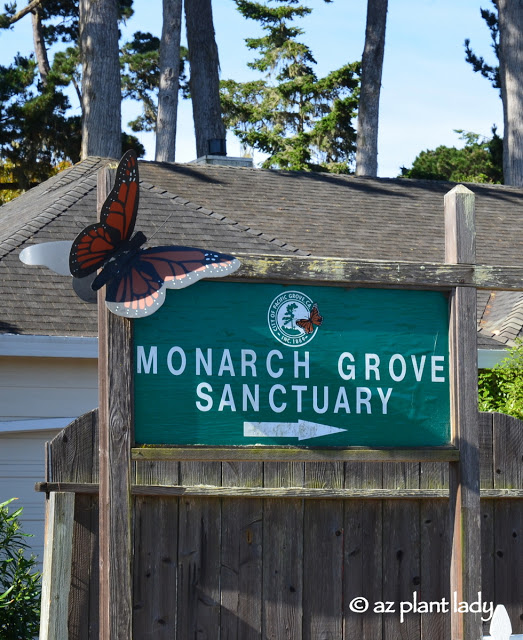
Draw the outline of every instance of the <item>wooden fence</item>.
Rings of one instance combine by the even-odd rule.
[[[376,462],[204,462],[140,459],[135,453],[133,463],[134,582],[133,595],[133,631],[135,640],[248,640],[252,639],[299,640],[449,640],[451,615],[444,608],[454,606],[449,590],[450,540],[448,506],[448,463]],[[58,601],[63,608],[50,614],[58,628],[44,637],[75,640],[98,639],[98,444],[97,411],[78,418],[48,445],[47,480],[38,487],[41,491],[74,493],[74,524],[70,533],[71,575],[65,590],[46,571],[48,606]],[[498,414],[480,414],[481,486],[482,601],[505,605],[515,633],[523,633],[523,422]],[[49,519],[64,518],[49,508]],[[418,613],[400,612],[416,605]],[[66,552],[67,534],[60,544]]]

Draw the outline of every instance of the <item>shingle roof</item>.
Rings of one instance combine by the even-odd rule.
[[[200,246],[230,253],[294,253],[362,259],[380,259],[442,262],[444,254],[443,197],[454,185],[450,183],[395,179],[374,179],[331,175],[190,164],[174,165],[140,161],[140,208],[137,225],[156,244],[180,244]],[[95,308],[82,302],[72,292],[69,280],[42,268],[23,265],[18,258],[19,251],[29,244],[54,240],[72,240],[81,229],[95,220],[96,198],[96,172],[107,161],[99,158],[89,158],[0,208],[0,294],[4,303],[0,319],[0,332],[58,335],[96,335]],[[468,185],[476,194],[478,263],[504,265],[519,264],[523,237],[523,190],[495,185]],[[521,294],[509,294],[500,310],[507,322],[499,327],[484,321],[477,336],[483,346],[501,345],[513,339],[519,322],[523,323]],[[486,291],[478,296],[478,318],[493,302]]]

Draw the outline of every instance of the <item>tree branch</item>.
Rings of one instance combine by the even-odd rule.
[[[32,0],[29,4],[17,13],[12,16],[7,20],[9,25],[13,24],[21,19],[26,15],[42,4],[43,0]]]

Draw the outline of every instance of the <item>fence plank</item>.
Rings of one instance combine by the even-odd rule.
[[[40,640],[68,640],[69,595],[71,580],[71,566],[74,516],[74,494],[52,492],[49,497],[46,507],[46,531],[44,547],[44,567],[41,602]]]
[[[161,497],[138,497],[135,501],[135,536],[133,610],[133,637],[142,640],[171,640],[176,637],[177,568],[178,562],[177,551],[178,499]]]
[[[420,614],[406,612],[403,622],[400,618],[399,609],[401,602],[412,602],[415,591],[419,599],[421,579],[420,552],[420,503],[400,501],[385,501],[383,509],[383,597],[385,601],[394,601],[397,613],[384,615],[384,640],[394,640],[401,637],[416,638],[420,636],[421,630]],[[384,485],[390,488],[419,488],[419,464],[411,463],[387,463],[383,465]]]
[[[482,587],[482,593],[484,601],[495,602],[495,573],[494,550],[494,501],[489,499],[482,499],[480,504],[481,532]],[[493,413],[479,413],[479,422],[480,462],[480,482],[481,492],[494,489],[493,448]],[[483,626],[484,635],[488,635],[489,623],[484,621]]]
[[[497,413],[493,414],[493,453],[494,475],[494,488],[523,489],[523,458],[513,454],[517,451],[523,451],[523,429],[520,421],[512,417]]]
[[[343,592],[340,588],[343,578],[343,543],[344,509],[342,501],[306,501],[304,507],[304,547],[303,640],[315,640],[319,638],[341,638],[342,628]],[[308,463],[305,467],[305,485],[309,487],[328,488],[342,488],[344,483],[344,463]]]
[[[521,500],[508,502],[496,501],[494,506],[495,568],[495,603],[505,605],[513,627],[513,633],[523,633],[523,504]]]
[[[221,637],[230,640],[258,640],[261,636],[262,614],[262,546],[263,501],[259,499],[248,500],[224,499],[222,503],[221,600]],[[223,462],[222,467],[222,483],[229,487],[241,486],[246,487],[259,486],[263,484],[263,463],[233,462]]]
[[[263,638],[269,640],[301,640],[303,616],[303,500],[295,499],[288,500],[268,499],[264,505],[263,538],[264,543],[263,556],[263,597],[262,632]],[[299,463],[264,462],[264,485],[271,487],[304,486],[304,464]]]
[[[432,500],[421,500],[420,505],[420,517],[421,583],[420,596],[423,601],[430,602],[441,602],[444,598],[448,603],[450,578],[450,540],[448,510],[448,503]],[[443,604],[441,609],[435,607],[434,611],[421,614],[421,635],[424,640],[442,640],[450,637],[450,617],[448,613],[443,613]],[[420,468],[420,491],[428,489],[435,490],[439,488],[448,487],[448,465],[443,463],[421,463]]]
[[[344,573],[343,580],[344,602],[344,620],[343,639],[348,640],[355,638],[363,640],[382,640],[383,624],[383,615],[373,612],[374,603],[383,600],[383,560],[382,555],[383,533],[383,500],[347,500],[344,505]],[[350,462],[345,465],[345,488],[361,487],[367,490],[383,487],[383,465],[379,463],[360,463]],[[369,604],[369,610],[358,614],[351,605],[355,598],[366,598]]]
[[[178,627],[178,639],[183,640],[187,638],[220,638],[220,595],[219,590],[221,534],[221,502],[210,498],[180,498],[179,507],[178,595],[177,611]],[[181,462],[180,467],[180,482],[190,485],[197,484],[209,484],[219,486],[221,482],[221,464],[217,462],[204,463],[196,462]]]
[[[98,418],[98,410],[94,410],[79,417],[54,437],[50,444],[50,480],[54,482],[90,482],[97,481],[99,477],[93,478],[93,470],[94,458],[97,458]]]

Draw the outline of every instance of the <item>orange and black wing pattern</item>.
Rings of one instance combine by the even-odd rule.
[[[191,247],[173,246],[161,246],[138,251],[136,255],[120,277],[109,282],[106,292],[106,304],[114,314],[132,317],[143,317],[151,314],[164,303],[165,289],[184,288],[203,278],[224,276],[235,271],[240,265],[239,261],[231,255]]]
[[[296,325],[303,329],[307,335],[313,332],[315,326],[320,326],[323,322],[323,317],[319,314],[318,305],[314,304],[311,309],[309,318],[302,319],[296,320]]]
[[[129,240],[134,229],[138,207],[139,193],[138,163],[136,153],[130,149],[123,157],[118,167],[114,186],[102,207],[100,221],[85,228],[74,240],[69,257],[69,264],[71,273],[74,277],[81,278],[87,276],[103,266],[119,249],[123,243]]]

